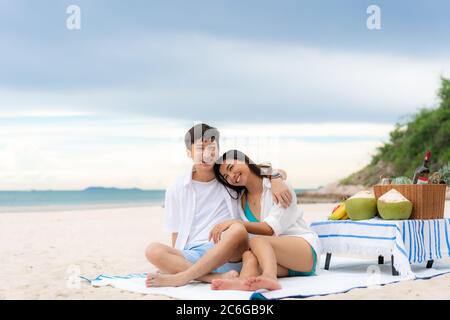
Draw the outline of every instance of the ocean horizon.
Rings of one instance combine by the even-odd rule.
[[[0,212],[12,212],[52,210],[68,210],[88,208],[100,208],[138,206],[162,206],[164,202],[165,190],[158,189],[154,190],[144,190],[135,188],[129,189],[91,187],[83,190],[40,190],[18,191],[0,191]]]
[[[40,190],[18,191],[0,191],[0,213],[11,212],[48,211],[73,210],[87,208],[107,208],[122,207],[145,206],[164,206],[165,189],[160,189],[146,190],[135,188],[128,189],[95,187],[90,187],[83,190]],[[294,189],[297,193],[306,191],[312,189]]]

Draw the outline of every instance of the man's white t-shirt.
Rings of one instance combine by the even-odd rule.
[[[224,187],[215,179],[209,182],[203,182],[192,180],[192,185],[195,191],[195,211],[194,218],[187,242],[187,245],[191,246],[194,244],[208,242],[208,237],[211,230],[216,224],[232,219],[231,213],[230,213],[223,195],[222,188]]]

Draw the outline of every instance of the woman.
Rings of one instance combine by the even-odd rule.
[[[221,157],[214,167],[217,180],[236,193],[234,197],[239,199],[241,220],[229,220],[215,226],[209,235],[216,243],[220,238],[220,234],[227,229],[234,223],[242,223],[250,235],[252,234],[249,244],[251,248],[243,254],[243,266],[238,278],[230,279],[216,279],[212,281],[211,288],[215,290],[248,290],[252,291],[260,289],[276,290],[282,288],[276,278],[290,276],[303,276],[314,275],[321,253],[319,240],[316,234],[308,228],[302,217],[303,213],[294,201],[286,209],[274,204],[271,195],[271,184],[269,179],[261,173],[261,168],[250,160],[245,154],[236,150],[230,150]],[[295,198],[295,193],[290,186],[291,193]]]

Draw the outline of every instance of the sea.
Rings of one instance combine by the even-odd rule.
[[[66,191],[56,191],[52,190],[42,191],[0,191],[0,213],[11,212],[45,211],[74,210],[89,208],[133,207],[136,206],[163,206],[165,194],[165,190],[118,189],[114,188],[98,188],[88,188],[84,190]]]
[[[44,191],[40,190],[22,191],[0,191],[0,213],[11,212],[50,211],[57,211],[76,210],[90,208],[109,208],[126,207],[149,206],[155,206],[164,207],[165,190],[120,189],[114,188],[92,187],[84,190],[64,191],[58,191],[50,190]],[[306,189],[297,189],[294,191],[299,192],[306,191]]]

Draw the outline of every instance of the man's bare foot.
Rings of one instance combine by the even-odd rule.
[[[249,286],[247,285],[246,284],[246,280],[237,278],[232,278],[234,279],[216,279],[212,280],[211,287],[212,290],[234,290],[251,291]]]
[[[248,279],[247,279],[245,284],[249,287],[251,291],[255,291],[260,289],[275,290],[281,289],[281,286],[277,280],[266,276],[262,275],[257,277],[252,277]]]
[[[182,274],[176,274],[172,275],[170,274],[152,273],[147,274],[146,285],[148,287],[175,287],[182,286],[188,283],[189,281],[184,278]]]

